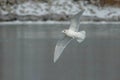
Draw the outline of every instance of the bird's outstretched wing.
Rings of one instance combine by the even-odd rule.
[[[80,20],[80,16],[83,14],[84,10],[82,10],[74,16],[73,17],[71,20],[70,28],[68,28],[74,31],[78,31],[79,30]]]
[[[58,41],[55,48],[54,57],[54,62],[56,62],[58,60],[64,49],[69,43],[72,39],[72,38],[65,36],[64,38]]]

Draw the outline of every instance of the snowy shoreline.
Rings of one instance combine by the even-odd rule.
[[[66,24],[67,25],[71,23],[68,21],[60,21],[62,22],[56,21],[45,21],[47,22],[43,21],[39,21],[35,22],[31,21],[23,21],[25,22],[17,21],[13,21],[11,22],[0,22],[0,25],[24,25],[22,24],[27,25],[32,25],[37,24],[35,25],[46,24],[64,24],[62,25]],[[106,21],[99,22],[95,22],[91,21],[93,22],[83,21],[85,22],[80,22],[80,24],[120,24],[120,22],[104,22]]]
[[[24,21],[30,21],[28,20],[35,21],[50,21],[48,20],[55,21],[68,21],[70,17],[74,15],[80,11],[82,10],[80,9],[85,9],[85,11],[82,16],[83,21],[120,21],[120,8],[110,7],[106,7],[100,8],[96,6],[89,4],[85,4],[85,2],[83,1],[76,2],[72,2],[71,0],[68,1],[64,0],[58,0],[54,1],[50,3],[37,3],[29,1],[30,2],[25,2],[25,3],[13,6],[10,8],[10,12],[3,10],[0,8],[1,13],[0,16],[0,21],[13,21],[17,20]]]

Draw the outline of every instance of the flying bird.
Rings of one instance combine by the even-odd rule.
[[[80,16],[83,14],[84,10],[82,10],[74,16],[73,17],[71,20],[71,23],[69,29],[66,29],[61,32],[64,33],[64,37],[60,40],[58,40],[58,41],[55,48],[54,57],[54,63],[58,60],[64,49],[70,42],[71,41],[74,39],[76,39],[80,44],[86,37],[86,32],[84,30],[79,32],[78,33],[80,22]]]

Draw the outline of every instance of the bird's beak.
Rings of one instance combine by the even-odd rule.
[[[64,33],[64,30],[60,31],[63,33]]]

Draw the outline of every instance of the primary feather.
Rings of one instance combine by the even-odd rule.
[[[77,14],[74,16],[73,17],[71,20],[70,29],[74,31],[78,31],[79,30],[80,20],[80,16],[83,14],[84,10],[81,11]]]
[[[72,38],[65,36],[65,37],[57,42],[55,49],[54,58],[54,62],[56,62],[62,53],[65,47],[69,44],[72,39]]]

